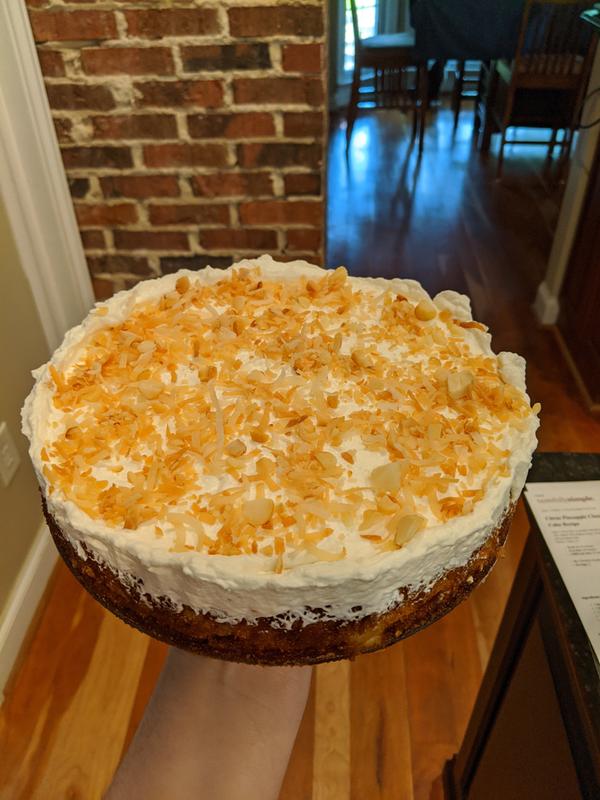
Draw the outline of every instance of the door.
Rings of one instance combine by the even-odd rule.
[[[600,405],[600,148],[598,148],[592,169],[587,192],[562,291],[559,327],[592,403]]]

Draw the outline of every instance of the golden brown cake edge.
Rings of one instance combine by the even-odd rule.
[[[126,586],[108,566],[99,562],[83,543],[87,558],[83,560],[62,532],[42,498],[44,515],[60,555],[79,582],[106,608],[128,624],[149,635],[170,645],[206,656],[243,663],[269,665],[305,665],[350,658],[386,647],[414,633],[439,619],[466,598],[491,569],[506,539],[517,502],[510,503],[498,524],[481,547],[476,550],[465,565],[448,571],[426,590],[409,591],[406,587],[399,587],[404,600],[386,612],[373,614],[351,621],[326,619],[305,625],[299,620],[290,628],[276,627],[272,617],[260,618],[254,622],[223,623],[207,613],[197,612],[186,606],[179,610],[166,598],[155,598]]]

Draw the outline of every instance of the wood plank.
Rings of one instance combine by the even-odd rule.
[[[470,599],[470,605],[473,616],[482,670],[485,670],[489,657],[514,579],[527,537],[529,528],[523,503],[519,502],[506,544],[496,564],[488,576],[474,591]]]
[[[163,667],[168,651],[168,646],[148,637],[148,645],[142,669],[133,701],[127,729],[124,739],[120,761],[127,750],[143,716],[147,704],[153,692]]]
[[[483,160],[473,151],[466,113],[452,139],[452,113],[442,108],[431,116],[423,158],[419,161],[402,136],[402,115],[396,111],[362,115],[356,123],[349,167],[345,162],[343,126],[333,125],[329,154],[329,264],[345,263],[352,274],[416,277],[433,293],[446,288],[468,288],[476,315],[490,324],[496,349],[512,349],[526,356],[531,397],[542,402],[541,449],[600,451],[600,423],[586,412],[551,334],[536,325],[530,308],[540,273],[546,266],[561,193],[539,180],[545,152],[523,147],[510,150],[510,173],[501,183],[494,180],[494,159]],[[519,507],[504,555],[483,585],[451,615],[403,643],[352,663],[320,666],[282,789],[281,800],[369,800],[378,798],[428,800],[430,791],[439,792],[442,762],[457,750],[500,619],[528,529]],[[64,795],[94,800],[133,735],[160,670],[165,648],[112,621],[61,566],[39,625],[0,714],[0,798],[15,800]]]
[[[411,743],[414,800],[428,800],[434,780],[440,775],[445,761],[456,752],[465,730],[469,715],[473,706],[482,675],[473,621],[468,600],[436,623],[403,642],[406,671],[406,690]]]
[[[313,674],[313,681],[308,701],[290,759],[280,794],[279,800],[308,800],[312,797],[313,775],[313,750],[315,719],[315,680]]]
[[[413,799],[413,790],[410,736],[404,662],[404,650],[401,644],[382,651],[359,657],[351,664],[351,800],[386,800],[392,798]]]
[[[339,661],[317,666],[315,673],[315,709],[312,800],[350,800],[350,661]]]
[[[70,607],[63,597],[52,596],[56,602],[48,604],[52,618],[43,621],[41,635],[36,642],[36,649],[45,646],[56,650],[56,643],[52,634],[62,625],[65,632],[57,652],[63,655],[54,662],[51,681],[43,678],[45,654],[39,660],[29,659],[21,679],[28,682],[17,695],[22,702],[31,702],[24,690],[29,689],[40,696],[39,714],[31,714],[32,708],[25,709],[29,718],[29,736],[20,738],[20,761],[13,761],[2,789],[16,797],[44,800],[51,796],[78,796],[98,800],[106,788],[118,763],[135,693],[147,649],[148,638],[130,628],[100,607],[93,599],[73,584],[73,578],[57,581],[57,591],[64,590],[68,597],[75,597],[75,605]],[[9,733],[11,715],[24,709],[8,708],[6,712],[4,732]],[[41,694],[38,679],[44,687]]]

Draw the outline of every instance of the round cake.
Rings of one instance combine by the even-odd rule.
[[[388,645],[429,624],[458,604],[489,571],[503,542],[535,448],[539,406],[531,407],[525,388],[525,363],[517,354],[493,353],[486,327],[472,320],[468,298],[448,290],[432,298],[414,280],[349,278],[345,269],[324,270],[303,262],[279,263],[266,256],[221,269],[186,271],[144,282],[96,306],[81,325],[71,330],[48,364],[35,371],[35,385],[23,408],[23,427],[40,485],[46,519],[61,555],[82,584],[111,611],[146,633],[178,647],[225,659],[264,664],[304,664],[349,657]]]

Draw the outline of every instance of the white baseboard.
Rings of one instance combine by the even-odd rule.
[[[559,301],[557,297],[551,293],[545,281],[539,285],[533,307],[534,312],[539,322],[544,325],[552,325],[556,323],[559,315]]]
[[[4,689],[19,655],[20,651],[58,558],[54,543],[44,522],[40,527],[17,579],[0,619],[0,706],[4,699]]]

